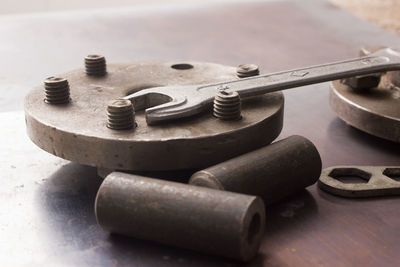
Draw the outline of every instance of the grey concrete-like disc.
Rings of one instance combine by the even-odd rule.
[[[33,142],[46,151],[62,158],[84,164],[103,168],[123,170],[162,170],[195,169],[206,167],[220,162],[270,143],[278,136],[282,128],[284,99],[282,93],[278,92],[251,99],[247,99],[242,102],[242,119],[237,121],[222,121],[213,117],[211,111],[188,119],[151,126],[147,125],[143,110],[136,113],[137,129],[114,131],[106,127],[107,119],[106,108],[109,101],[142,89],[156,86],[198,84],[222,81],[236,78],[235,68],[211,63],[188,62],[193,68],[179,69],[170,67],[179,62],[150,62],[148,63],[116,64],[107,66],[108,75],[99,78],[86,76],[83,69],[76,70],[60,75],[69,81],[70,86],[71,102],[63,105],[51,105],[44,102],[44,86],[39,86],[30,91],[25,100],[25,109],[28,134]]]
[[[343,120],[352,126],[373,135],[395,142],[400,142],[400,92],[396,89],[390,89],[385,78],[378,87],[361,92],[356,92],[348,86],[343,84],[339,81],[335,81],[331,83],[330,100],[330,106],[338,115]]]

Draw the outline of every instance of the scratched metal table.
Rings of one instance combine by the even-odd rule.
[[[106,55],[108,62],[117,62],[159,59],[199,60],[234,65],[245,63],[258,63],[263,73],[354,57],[362,44],[400,46],[400,38],[375,26],[360,20],[324,1],[291,1],[254,2],[245,4],[164,6],[159,8],[146,8],[0,17],[0,121],[1,125],[0,162],[1,169],[0,204],[0,261],[3,266],[72,266],[122,266],[129,265],[152,266],[156,265],[175,266],[231,266],[239,263],[225,259],[106,233],[96,223],[93,210],[94,197],[101,181],[93,168],[62,160],[38,149],[26,138],[23,111],[23,97],[31,87],[42,82],[45,77],[82,66],[83,57],[91,52]],[[328,266],[388,266],[400,264],[400,199],[395,197],[358,200],[338,198],[322,192],[314,185],[298,195],[280,204],[268,208],[266,231],[258,257],[248,265],[297,266],[323,265]],[[294,134],[306,136],[314,142],[321,153],[324,167],[341,164],[364,165],[400,165],[400,145],[375,138],[351,128],[337,118],[328,105],[328,83],[285,91],[286,103],[284,129],[279,139]]]

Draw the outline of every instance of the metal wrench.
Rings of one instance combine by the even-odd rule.
[[[237,91],[242,98],[252,96],[318,83],[362,75],[389,71],[400,70],[400,52],[394,50],[389,48],[385,48],[363,57],[320,65],[262,75],[212,84],[202,85],[178,86],[171,86],[150,88],[139,91],[129,95],[123,98],[132,101],[136,110],[146,109],[146,120],[149,125],[155,124],[159,122],[188,117],[199,113],[210,107],[218,90],[225,90],[229,92]]]
[[[365,197],[385,196],[394,195],[400,195],[400,166],[335,166],[324,169],[322,172],[317,185],[323,190],[332,194],[344,197],[358,198]],[[365,183],[351,183],[338,180],[339,177],[346,181],[346,177],[357,177],[360,179],[365,180]]]

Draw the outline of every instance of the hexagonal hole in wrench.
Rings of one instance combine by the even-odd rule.
[[[384,175],[398,182],[400,182],[400,168],[387,168],[383,171],[383,175]]]
[[[329,174],[329,176],[343,183],[350,184],[355,184],[368,183],[369,179],[371,178],[371,174],[360,169],[354,168],[334,168]]]

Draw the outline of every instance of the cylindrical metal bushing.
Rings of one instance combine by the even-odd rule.
[[[254,196],[222,191],[162,180],[154,179],[125,173],[113,172],[107,176],[100,187],[96,197],[95,208],[96,217],[100,226],[107,231],[132,236],[136,238],[155,241],[162,243],[245,261],[251,260],[257,253],[264,230],[265,220],[265,208],[261,199]]]
[[[245,154],[208,168],[195,173],[190,179],[189,184],[211,188],[259,196],[263,198],[265,204],[270,204],[278,201],[316,182],[320,176],[322,165],[320,156],[318,151],[311,141],[303,137],[294,135],[259,149]]]

